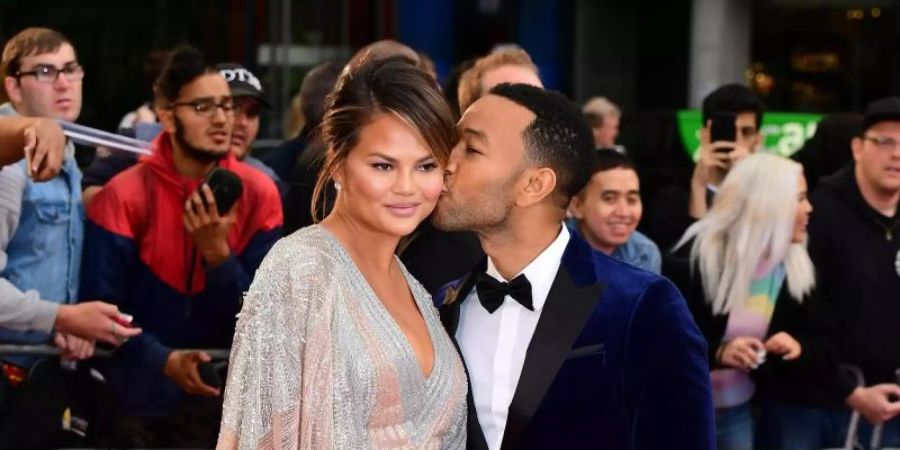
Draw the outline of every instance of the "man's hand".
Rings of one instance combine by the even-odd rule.
[[[692,184],[696,184],[704,187],[708,184],[718,184],[726,171],[728,170],[730,162],[729,154],[727,150],[733,148],[734,143],[726,142],[717,142],[713,143],[701,143],[699,151],[699,157],[693,173]]]
[[[730,169],[738,162],[751,154],[751,149],[735,142],[723,141],[710,142],[701,142],[699,153],[699,157],[692,178],[692,184],[696,184],[704,187],[708,184],[717,185],[722,181]]]
[[[747,157],[752,153],[752,149],[742,144],[729,142],[727,144],[731,145],[732,151],[727,153],[729,161],[728,162],[728,171],[732,168],[739,162]]]
[[[880,424],[892,419],[900,413],[900,387],[896,384],[887,383],[868,387],[857,387],[847,399],[846,403],[865,417],[871,423],[876,424]]]
[[[200,351],[183,351],[180,350],[170,353],[163,370],[164,374],[170,378],[180,387],[189,394],[207,396],[219,396],[220,390],[204,383],[199,373],[198,365],[202,363],[210,362],[211,358],[206,352]]]
[[[226,260],[230,254],[230,250],[227,240],[228,233],[235,222],[235,211],[234,207],[225,217],[219,215],[213,194],[209,186],[203,184],[198,192],[194,192],[186,202],[183,217],[185,229],[192,235],[194,242],[209,267],[217,266]],[[206,201],[205,206],[201,194]]]
[[[53,120],[44,118],[34,118],[29,126],[24,128],[23,133],[25,158],[28,165],[27,170],[30,176],[36,181],[47,181],[57,176],[61,168],[65,155],[66,138],[60,125]]]
[[[114,345],[118,345],[124,341],[141,333],[142,329],[128,327],[120,324],[130,322],[130,320],[118,310],[117,306],[99,301],[92,301],[73,305],[60,305],[54,326],[56,330],[62,333],[71,334],[90,341],[99,340],[107,342]]]
[[[705,216],[708,210],[706,191],[709,185],[718,186],[736,163],[751,154],[751,149],[735,142],[719,141],[710,143],[703,137],[707,134],[701,133],[701,143],[699,151],[699,158],[692,174],[688,214],[695,219],[699,219]]]
[[[691,181],[688,211],[689,216],[698,220],[704,217],[708,211],[709,207],[707,203],[707,186],[719,184],[727,172],[730,162],[729,154],[723,151],[732,147],[734,143],[720,142],[708,143],[708,133],[701,132],[701,143],[699,151],[699,157],[694,169]]]
[[[54,343],[61,351],[61,358],[64,360],[80,360],[87,359],[93,356],[94,350],[94,342],[82,339],[70,334],[56,333],[54,337]]]
[[[769,338],[765,343],[765,350],[770,353],[780,354],[784,360],[793,360],[798,358],[802,352],[802,346],[792,336],[785,332],[779,332]]]

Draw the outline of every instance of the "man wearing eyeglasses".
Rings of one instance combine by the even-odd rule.
[[[873,424],[883,424],[882,441],[883,448],[900,446],[900,388],[897,371],[900,367],[900,188],[900,98],[891,97],[872,101],[865,111],[862,134],[851,140],[853,163],[831,176],[822,179],[810,199],[814,209],[809,220],[809,253],[816,269],[820,299],[820,316],[814,320],[831,346],[828,357],[802,377],[797,377],[793,391],[802,395],[794,404],[770,403],[763,404],[760,433],[771,437],[760,443],[762,448],[829,448],[842,446],[852,407],[865,417],[860,426],[860,440],[868,445]],[[855,379],[837,371],[837,363],[852,365],[861,370],[866,385],[858,387]],[[781,442],[770,438],[781,436]]]
[[[84,211],[80,194],[81,173],[75,163],[73,143],[66,142],[62,166],[57,176],[44,182],[36,182],[30,155],[18,163],[6,166],[0,172],[0,289],[0,296],[31,301],[44,300],[61,305],[71,304],[78,300],[79,278],[82,252]],[[37,117],[75,121],[81,111],[83,70],[78,62],[74,48],[68,39],[57,31],[44,28],[28,28],[11,38],[4,47],[2,57],[3,84],[11,102],[0,105],[0,115]],[[3,375],[15,385],[25,378],[36,359],[32,357],[2,355]],[[51,342],[51,336],[44,332],[0,330],[0,343],[39,344]],[[52,340],[67,353],[82,356],[90,355],[92,342],[57,333]]]
[[[260,126],[260,115],[264,107],[270,107],[258,78],[241,65],[233,63],[221,63],[216,68],[229,84],[234,102],[234,119],[231,135],[231,150],[239,160],[261,171],[274,181],[280,192],[287,189],[274,170],[260,160],[251,155],[251,147],[258,134]],[[87,206],[93,197],[110,179],[138,162],[138,155],[125,152],[115,152],[109,155],[95,158],[92,164],[84,169],[83,190],[84,201]]]
[[[84,298],[103,298],[129,312],[145,333],[124,344],[100,368],[117,399],[119,410],[115,424],[119,441],[109,443],[118,447],[212,447],[216,439],[221,403],[221,383],[200,374],[213,374],[209,353],[198,349],[229,348],[243,291],[247,290],[259,263],[281,234],[282,212],[277,188],[264,174],[237,160],[231,149],[236,108],[229,85],[221,73],[206,63],[202,54],[192,47],[180,46],[173,51],[156,85],[158,110],[163,132],[151,143],[151,156],[114,177],[93,199],[88,209],[82,291]],[[216,167],[227,169],[240,178],[244,192],[230,209],[219,214],[216,198],[203,179]],[[186,426],[184,417],[192,418]]]

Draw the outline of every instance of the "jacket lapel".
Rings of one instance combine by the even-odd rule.
[[[460,306],[474,287],[476,275],[479,271],[483,271],[486,266],[486,258],[471,272],[467,274],[456,283],[452,283],[447,287],[440,304],[439,309],[440,319],[446,331],[455,345],[457,345],[455,335],[459,324]]]
[[[442,300],[439,312],[441,321],[463,362],[467,378],[469,378],[468,371],[457,341],[455,335],[459,324],[460,310],[461,305],[474,287],[477,272],[484,271],[486,264],[486,258],[474,271],[469,273],[456,284],[448,287]],[[470,382],[469,384],[467,395],[468,414],[467,419],[467,441],[466,448],[470,450],[488,450],[488,446],[478,419]]]
[[[517,448],[533,416],[576,340],[581,333],[588,319],[599,301],[604,285],[597,281],[594,269],[593,250],[583,241],[573,234],[567,247],[527,351],[519,381],[508,411],[508,417],[501,448],[505,450]]]

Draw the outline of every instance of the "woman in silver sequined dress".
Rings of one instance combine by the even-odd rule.
[[[338,192],[332,212],[320,223],[303,229],[277,242],[260,267],[240,313],[232,351],[219,444],[219,449],[304,449],[465,448],[467,383],[464,368],[449,337],[445,334],[429,295],[393,254],[401,238],[410,233],[432,212],[442,188],[442,167],[456,138],[451,112],[431,80],[401,57],[365,63],[342,74],[331,96],[321,132],[329,151],[316,190],[316,199],[327,183],[333,182]]]

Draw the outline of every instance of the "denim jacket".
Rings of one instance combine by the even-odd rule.
[[[6,263],[1,272],[0,295],[23,295],[29,291],[37,291],[41,299],[61,304],[74,303],[77,299],[79,285],[85,214],[81,196],[81,174],[74,157],[74,145],[68,141],[63,167],[59,175],[50,181],[36,183],[26,176],[26,164],[24,160],[0,170],[0,182],[9,187],[6,178],[19,178],[22,191],[17,193],[3,192],[4,197],[21,196],[20,208],[16,210],[14,201],[0,206],[0,219],[6,226],[0,227],[0,251]],[[0,342],[31,343],[43,343],[49,341],[49,335],[39,332],[15,332],[0,329]],[[8,104],[0,105],[0,115],[14,115],[16,111]],[[30,365],[29,359],[9,358],[4,359],[24,365]]]
[[[614,250],[611,256],[616,259],[656,274],[661,274],[661,254],[657,245],[646,236],[635,230],[626,242]],[[577,220],[569,218],[566,223],[570,231],[581,235]]]

